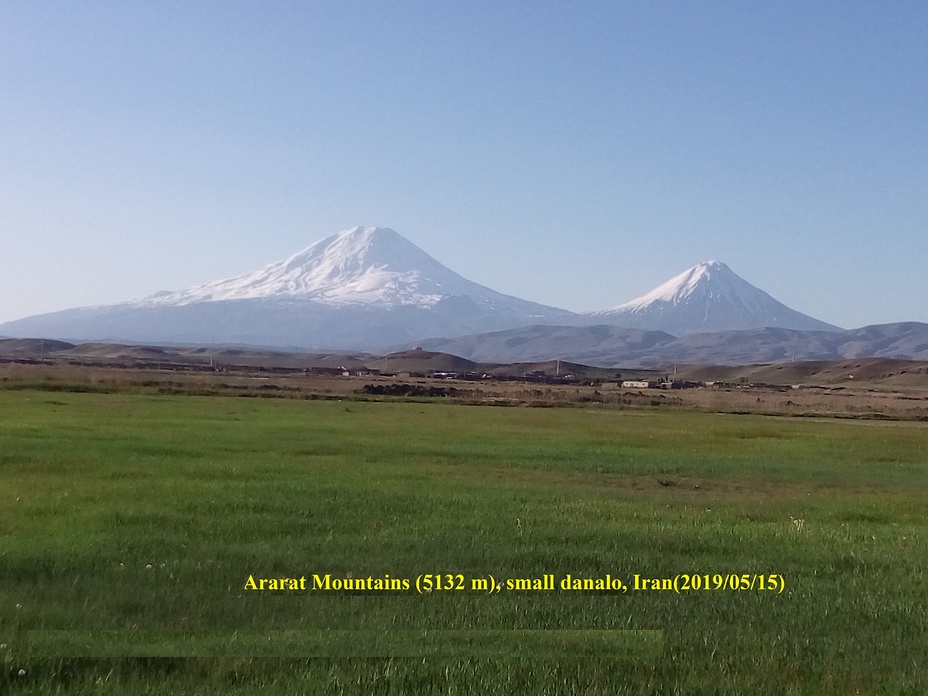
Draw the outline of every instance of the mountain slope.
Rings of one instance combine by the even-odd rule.
[[[741,278],[726,265],[718,261],[710,261],[693,267],[669,280],[648,293],[612,309],[586,315],[591,322],[662,331],[677,335],[700,332],[711,332],[771,327],[805,330],[839,330],[839,328],[793,310]]]
[[[447,268],[394,231],[384,228],[356,227],[326,238],[285,260],[244,275],[176,292],[162,292],[145,299],[113,305],[78,308],[21,319],[2,325],[2,333],[14,337],[50,337],[82,341],[97,340],[125,342],[228,343],[319,349],[332,348],[373,351],[428,335],[455,335],[554,321],[571,321],[573,313],[504,295],[466,279]]]

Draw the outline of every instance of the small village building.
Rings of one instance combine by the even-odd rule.
[[[641,380],[625,380],[621,383],[623,388],[638,389],[647,389],[651,387],[651,383],[649,381]]]

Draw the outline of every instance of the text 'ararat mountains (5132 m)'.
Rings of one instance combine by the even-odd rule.
[[[338,348],[375,351],[432,337],[451,337],[536,325],[579,325],[604,324],[679,334],[775,327],[805,330],[837,330],[833,326],[794,311],[740,278],[719,261],[698,265],[638,299],[604,312],[578,314],[505,295],[462,277],[389,228],[356,227],[327,237],[289,258],[244,275],[176,292],[162,292],[142,300],[38,315],[0,325],[0,335],[158,343],[229,343],[310,348]]]

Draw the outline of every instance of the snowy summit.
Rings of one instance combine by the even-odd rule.
[[[173,293],[159,293],[142,301],[146,305],[181,305],[200,302],[268,298],[310,301],[330,306],[361,305],[399,306],[406,305],[425,307],[434,305],[447,296],[468,296],[479,304],[514,300],[466,279],[443,265],[390,228],[357,226],[327,237],[286,259],[250,273]]]
[[[672,278],[648,293],[611,309],[589,315],[599,319],[628,327],[665,331],[676,335],[688,333],[722,331],[773,327],[806,330],[819,330],[834,331],[838,328],[791,309],[737,275],[723,262],[712,260],[697,265]]]

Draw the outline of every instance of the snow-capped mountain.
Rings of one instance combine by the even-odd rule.
[[[386,228],[356,227],[326,238],[285,260],[244,275],[176,292],[161,292],[144,299],[113,305],[79,308],[25,318],[3,324],[0,331],[7,336],[166,343],[232,343],[309,348],[338,348],[375,351],[384,347],[429,336],[451,336],[576,318],[573,313],[504,295],[466,279],[446,267],[394,231]]]
[[[362,305],[390,307],[408,305],[424,307],[432,306],[449,296],[464,296],[489,307],[500,304],[525,307],[530,313],[537,313],[541,307],[499,293],[466,279],[443,265],[390,228],[358,226],[327,237],[285,260],[271,264],[255,272],[173,293],[159,293],[143,301],[147,305],[183,305],[198,302],[270,298],[312,301],[332,307]]]
[[[702,332],[712,332],[772,327],[804,330],[835,331],[839,328],[791,309],[741,278],[722,262],[710,261],[697,265],[672,278],[646,294],[609,310],[586,314],[590,322],[666,332],[675,335]]]
[[[220,343],[316,349],[332,348],[375,352],[392,346],[415,345],[432,337],[452,338],[538,325],[589,326],[594,324],[664,332],[671,335],[770,328],[834,331],[835,327],[790,309],[734,274],[725,264],[714,261],[695,266],[643,296],[610,310],[582,315],[504,295],[455,273],[391,229],[374,227],[354,227],[321,240],[286,259],[247,274],[175,292],[161,292],[144,299],[104,306],[79,308],[24,318],[0,325],[0,334],[12,337],[38,337],[70,340],[157,343]],[[573,333],[561,331],[565,341]]]

